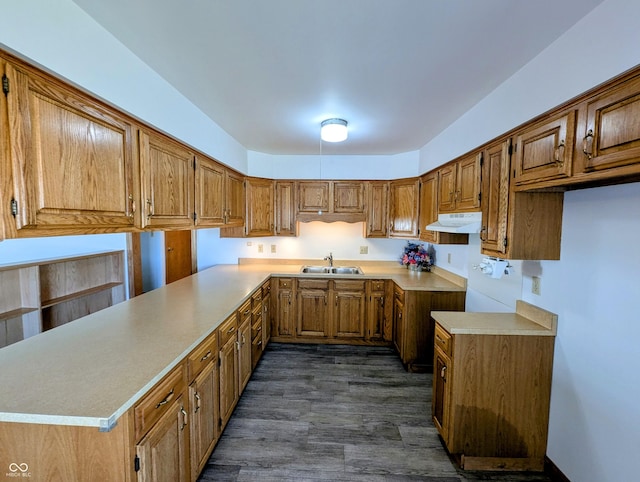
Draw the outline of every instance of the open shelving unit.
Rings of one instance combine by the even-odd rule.
[[[0,348],[45,331],[59,326],[125,300],[124,265],[124,251],[108,251],[76,256],[33,261],[21,264],[0,265]]]

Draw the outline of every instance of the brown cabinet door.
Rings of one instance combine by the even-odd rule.
[[[640,77],[626,82],[618,87],[607,90],[587,101],[581,108],[579,125],[580,129],[577,147],[583,151],[576,154],[576,160],[580,160],[577,167],[576,172],[588,172],[612,168],[640,162]]]
[[[302,181],[298,183],[298,212],[303,213],[327,213],[330,209],[330,183],[327,181]]]
[[[457,164],[450,164],[438,170],[438,198],[439,202],[438,211],[440,213],[453,212],[455,209],[455,195],[457,171]]]
[[[507,232],[510,172],[510,163],[509,146],[511,141],[507,140],[488,147],[484,152],[481,176],[482,180],[482,226],[480,234],[482,251],[488,250],[496,256],[505,255],[507,247]]]
[[[217,363],[210,362],[191,385],[189,389],[191,421],[190,432],[190,447],[191,469],[192,479],[199,474],[206,463],[210,452],[219,435],[219,399]]]
[[[226,223],[227,226],[240,226],[244,225],[245,217],[245,195],[244,178],[228,171],[227,170],[226,181],[226,212],[227,210]]]
[[[451,375],[451,363],[449,358],[438,348],[435,349],[434,363],[432,405],[432,415],[434,424],[445,442],[448,443],[449,425],[449,410],[450,412],[448,390],[449,390],[448,379]]]
[[[193,219],[194,207],[193,197],[194,187],[194,166],[195,158],[193,153],[167,138],[154,133],[141,130],[139,134],[139,145],[140,157],[143,207],[142,214],[142,226],[157,228],[191,228],[194,223]]]
[[[257,179],[248,179],[246,186],[247,208],[246,233],[249,236],[272,236],[274,233],[274,182],[269,180]]]
[[[249,315],[242,323],[239,328],[238,336],[239,366],[239,394],[241,394],[251,377],[252,368],[251,323],[251,318]]]
[[[329,311],[328,308],[329,299],[328,282],[326,282],[328,288],[324,289],[307,289],[299,287],[297,298],[297,304],[298,310],[296,335],[299,337],[320,337],[324,338],[329,335],[328,330]]]
[[[385,310],[385,295],[384,291],[377,291],[371,293],[369,300],[367,322],[368,326],[366,336],[368,340],[384,340]]]
[[[294,337],[296,324],[294,320],[295,310],[294,301],[293,280],[290,278],[282,278],[277,280],[277,285],[276,310],[274,322],[275,336],[282,337]]]
[[[220,398],[220,412],[221,428],[225,427],[232,413],[239,396],[239,390],[238,383],[239,375],[237,341],[237,336],[233,336],[221,347],[220,352],[219,382]]]
[[[571,175],[575,132],[575,110],[559,114],[553,118],[542,123],[532,125],[517,135],[514,148],[514,160],[515,180],[516,184],[532,183],[538,181],[567,177]]]
[[[297,230],[295,214],[295,183],[287,181],[284,182],[276,181],[275,186],[275,234],[278,236],[297,236]]]
[[[134,226],[134,211],[139,189],[134,184],[134,173],[137,169],[132,151],[133,126],[114,112],[71,89],[10,64],[6,64],[6,73],[10,86],[6,99],[8,111],[8,152],[11,159],[17,212],[15,217],[16,229],[79,228],[96,232],[117,228],[130,228]]]
[[[365,320],[366,316],[365,291],[365,282],[335,281],[333,317],[333,336],[340,338],[354,338],[365,339]]]
[[[402,361],[405,362],[404,355],[405,330],[404,309],[404,296],[396,292],[394,293],[393,312],[394,317],[393,334],[393,343]]]
[[[225,169],[221,166],[213,161],[199,156],[196,163],[195,178],[195,207],[196,217],[195,224],[198,226],[223,226],[225,222]]]
[[[419,180],[415,179],[406,179],[408,180],[392,181],[390,184],[390,196],[389,221],[390,227],[389,236],[397,238],[418,238],[418,208],[419,186]]]
[[[187,482],[189,478],[189,464],[187,459],[189,434],[188,417],[182,395],[172,403],[171,407],[152,428],[136,447],[136,451],[140,462],[140,469],[137,473],[139,481],[166,481]]]
[[[456,187],[455,194],[455,207],[456,211],[477,211],[480,206],[480,165],[481,153],[476,153],[458,162],[457,169]]]
[[[349,182],[343,181],[335,181],[333,184],[333,213],[346,213],[363,214],[365,211],[365,186],[364,182],[358,181],[353,181]]]
[[[388,206],[389,182],[369,182],[368,187],[367,217],[365,226],[366,232],[366,237],[373,238],[386,238],[388,235]]]
[[[434,231],[429,231],[424,228],[438,219],[438,175],[436,170],[421,179],[420,186],[419,230],[420,236],[420,240],[433,243],[438,243],[438,233]]]

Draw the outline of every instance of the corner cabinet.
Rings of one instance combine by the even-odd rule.
[[[246,197],[245,201],[246,211],[245,216],[246,222],[244,226],[240,226],[229,228],[222,228],[220,232],[220,237],[250,237],[273,236],[275,228],[274,223],[274,181],[266,179],[252,178],[245,179],[245,193]]]
[[[415,178],[390,181],[389,212],[389,237],[396,238],[409,238],[414,239],[418,238],[419,180]]]
[[[8,151],[13,173],[13,197],[11,207],[15,220],[15,226],[9,226],[9,233],[17,229],[16,236],[36,236],[44,234],[56,234],[87,233],[131,230],[134,226],[135,201],[138,197],[136,156],[133,156],[134,126],[115,111],[72,88],[21,66],[5,63],[5,72],[8,89],[6,101],[8,112]]]

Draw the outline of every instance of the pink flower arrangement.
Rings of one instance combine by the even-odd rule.
[[[400,262],[403,265],[415,265],[419,268],[425,268],[428,270],[433,263],[433,255],[427,250],[426,250],[422,244],[408,242],[401,257]]]

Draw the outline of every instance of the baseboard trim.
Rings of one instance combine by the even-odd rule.
[[[544,460],[544,472],[550,477],[553,482],[571,482],[569,478],[561,471],[549,457],[545,455]]]

